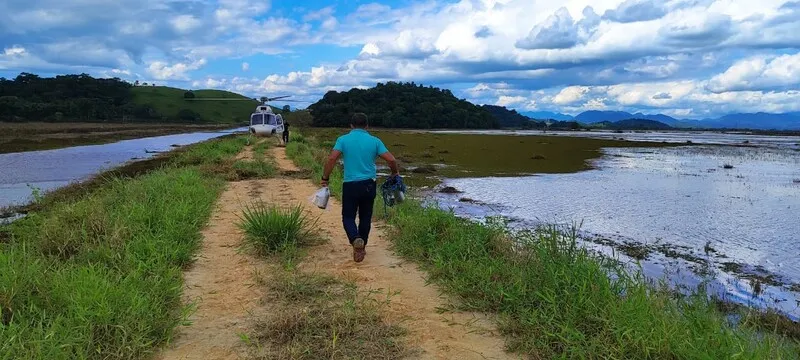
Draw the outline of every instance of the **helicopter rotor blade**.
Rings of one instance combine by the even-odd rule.
[[[247,98],[187,98],[186,101],[258,101],[253,99]]]
[[[288,96],[283,96],[275,97],[271,98],[267,97],[267,101],[272,101],[285,98],[292,96],[290,95],[286,95]]]

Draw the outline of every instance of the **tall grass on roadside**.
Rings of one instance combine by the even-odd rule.
[[[158,168],[142,172],[136,177],[107,175],[94,186],[86,187],[70,196],[54,197],[47,205],[30,212],[26,217],[2,228],[0,243],[0,359],[139,359],[148,357],[156,346],[171,337],[173,330],[185,316],[181,300],[182,270],[191,263],[199,247],[200,233],[224,184],[221,178],[201,170],[212,163],[224,163],[244,146],[239,137],[213,140],[182,149]]]
[[[0,358],[35,359],[133,359],[146,357],[155,344],[167,339],[181,319],[181,269],[191,262],[193,253],[198,249],[199,230],[207,218],[222,184],[219,180],[207,178],[195,169],[158,170],[135,180],[116,180],[75,202],[54,204],[46,213],[34,213],[8,226],[12,239],[0,249],[0,306],[3,310],[3,324],[0,328]]]
[[[397,251],[423,265],[432,279],[457,298],[463,309],[497,313],[510,350],[527,354],[534,358],[616,358],[639,359],[688,358],[726,359],[731,358],[764,359],[797,359],[800,344],[768,332],[757,333],[746,323],[734,329],[703,293],[680,298],[663,287],[650,286],[639,273],[631,274],[614,261],[592,253],[577,244],[576,236],[552,227],[520,232],[509,231],[503,222],[492,221],[482,224],[459,218],[452,213],[435,208],[426,208],[412,201],[399,207],[389,222],[394,226],[390,237]]]
[[[312,138],[307,138],[301,134],[295,131],[290,134],[290,140],[286,148],[287,157],[293,161],[300,168],[310,172],[313,181],[318,181],[322,178],[323,168],[329,154],[329,149],[322,149],[317,144],[316,139]],[[332,196],[341,197],[343,174],[341,167],[336,166],[330,176],[329,182],[329,186]]]
[[[284,209],[277,205],[268,205],[261,201],[257,201],[244,207],[239,227],[244,231],[246,244],[252,248],[260,255],[267,255],[272,254],[287,247],[293,247],[307,244],[315,238],[316,220],[312,220],[305,214],[300,204],[290,208]]]

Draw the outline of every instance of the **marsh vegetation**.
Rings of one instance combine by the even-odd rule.
[[[515,176],[544,173],[572,173],[593,168],[591,160],[601,157],[603,148],[611,147],[630,148],[647,146],[670,147],[677,145],[669,144],[556,136],[534,136],[459,134],[439,134],[426,132],[371,129],[370,132],[381,139],[398,160],[411,184],[436,184],[435,179],[448,178],[497,176]],[[336,138],[350,130],[342,129],[322,129],[310,128],[302,131],[319,139],[321,147],[331,148]]]
[[[502,217],[488,217],[485,222],[474,222],[434,206],[424,206],[414,200],[392,209],[388,222],[393,225],[391,240],[401,255],[422,265],[428,272],[432,281],[440,285],[456,298],[455,305],[461,309],[482,311],[497,314],[509,349],[526,354],[532,358],[571,357],[590,357],[600,353],[617,358],[726,358],[730,357],[792,359],[797,357],[800,345],[791,335],[798,324],[785,319],[771,323],[763,320],[776,317],[748,308],[738,308],[738,323],[729,322],[731,309],[699,287],[686,294],[675,292],[664,282],[654,283],[612,258],[594,252],[581,245],[576,230],[566,231],[560,227],[543,225],[525,230],[511,230]],[[314,158],[325,154],[337,132],[327,130],[315,132],[319,139],[305,138],[289,147],[307,170],[317,172]],[[387,134],[375,131],[399,155],[432,153],[431,144],[442,151],[441,144],[449,140],[427,138],[426,146],[416,146],[415,141],[425,137],[406,133]],[[492,164],[464,156],[458,165],[491,172]],[[477,145],[496,156],[506,154],[495,152],[489,136]],[[586,154],[600,149],[577,152],[586,161]],[[542,141],[539,136],[527,141]],[[561,139],[566,142],[578,142],[573,139]]]

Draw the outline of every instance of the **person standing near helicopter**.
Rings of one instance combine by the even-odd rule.
[[[351,119],[350,126],[352,130],[347,134],[338,138],[324,166],[321,182],[322,187],[327,187],[330,175],[339,157],[343,155],[344,169],[344,174],[342,194],[342,219],[344,228],[353,250],[354,262],[360,262],[364,260],[370,230],[373,207],[377,192],[375,159],[379,157],[387,162],[391,170],[391,177],[399,176],[399,171],[396,160],[386,147],[381,140],[367,132],[368,123],[366,114],[356,112]],[[360,224],[356,225],[356,213],[358,214]]]
[[[288,144],[289,138],[289,124],[284,119],[282,136],[283,142],[284,144]]]

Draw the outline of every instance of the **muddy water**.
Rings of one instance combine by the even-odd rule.
[[[31,201],[34,189],[48,191],[91,176],[104,170],[118,166],[128,161],[152,157],[158,152],[169,151],[175,145],[186,145],[225,135],[241,129],[212,132],[200,132],[152,137],[130,140],[126,140],[103,145],[80,146],[51,150],[0,154],[0,208],[8,206],[21,205]]]
[[[569,225],[578,224],[592,247],[635,263],[633,258],[620,251],[620,245],[656,249],[644,255],[644,273],[653,277],[667,277],[676,285],[696,286],[702,277],[712,277],[712,287],[738,302],[777,308],[795,317],[800,317],[800,221],[800,153],[793,149],[794,143],[788,140],[785,144],[753,148],[725,146],[695,146],[691,147],[604,149],[605,155],[596,161],[597,169],[568,174],[549,174],[519,177],[492,177],[448,179],[444,183],[464,192],[456,195],[438,195],[442,206],[454,208],[458,214],[479,218],[486,215],[504,215],[516,220],[522,226],[533,226],[544,223]],[[760,296],[754,297],[755,281],[762,282]]]

